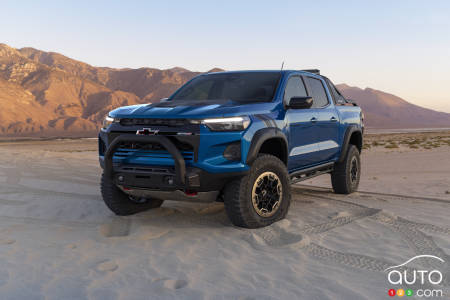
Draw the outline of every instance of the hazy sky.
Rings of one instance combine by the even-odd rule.
[[[54,51],[96,66],[170,68],[176,66],[198,71],[206,71],[214,67],[220,67],[228,70],[243,69],[279,69],[283,60],[287,69],[318,68],[336,83],[346,83],[363,88],[370,87],[392,93],[418,105],[450,112],[450,1],[243,1],[94,1],[2,1],[0,13],[0,41],[17,48],[28,46],[48,51]]]

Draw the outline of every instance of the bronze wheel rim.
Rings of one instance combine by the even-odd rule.
[[[258,215],[262,217],[270,217],[274,215],[278,210],[280,206],[282,199],[282,186],[280,178],[276,174],[272,172],[268,171],[263,173],[258,176],[254,183],[252,190],[252,201],[253,207]]]

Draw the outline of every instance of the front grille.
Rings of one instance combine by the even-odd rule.
[[[173,159],[172,155],[159,143],[150,143],[128,142],[124,142],[116,151],[113,158],[118,160],[129,159],[146,159],[159,160],[162,162],[172,163]],[[171,139],[174,144],[180,152],[183,157],[185,161],[194,161],[194,150],[192,146],[188,144],[180,142],[176,139]]]
[[[194,122],[189,120],[183,119],[169,119],[147,118],[125,118],[120,120],[120,124],[123,126],[133,126],[137,125],[156,126],[181,127],[194,124]]]
[[[161,144],[157,143],[150,143],[130,142],[123,142],[119,148],[123,148],[137,150],[143,150],[166,151],[166,150]],[[168,137],[178,150],[183,151],[189,151],[193,152],[194,150],[192,145],[185,143],[184,143],[173,137]]]
[[[127,148],[121,148],[118,148],[114,154],[113,158],[118,160],[127,159],[140,159],[138,158],[147,159],[156,159],[169,160],[173,161],[171,154],[166,151],[162,150],[147,150]],[[194,157],[194,151],[180,151],[181,154],[186,161],[193,161]]]
[[[113,159],[123,163],[140,164],[148,165],[152,163],[168,165],[173,165],[174,161],[172,156],[159,142],[152,142],[148,143],[144,142],[122,142],[115,152]],[[186,162],[195,161],[198,159],[199,135],[168,135],[164,134],[165,138],[169,139],[178,150],[184,158]],[[108,144],[110,144],[119,136],[124,135],[122,134],[134,135],[134,132],[126,131],[118,132],[120,131],[113,131],[108,134]]]

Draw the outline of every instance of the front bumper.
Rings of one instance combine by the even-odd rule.
[[[155,135],[141,136],[130,134],[123,134],[118,136],[109,144],[103,157],[100,157],[100,163],[104,168],[105,175],[110,177],[115,183],[125,191],[136,190],[167,191],[201,192],[220,191],[226,183],[235,178],[246,175],[247,171],[243,170],[236,172],[209,172],[200,168],[189,166],[187,167],[184,159],[182,155],[168,137],[161,135]],[[123,142],[153,143],[157,143],[167,150],[170,154],[174,162],[174,166],[153,166],[145,165],[125,164],[114,162],[113,158],[116,151]]]

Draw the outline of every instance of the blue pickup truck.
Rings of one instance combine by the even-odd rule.
[[[206,73],[193,78],[181,87],[171,96],[156,103],[121,107],[111,111],[105,119],[99,135],[99,157],[102,168],[101,193],[106,204],[116,215],[128,215],[161,206],[164,200],[207,202],[216,201],[224,202],[226,212],[233,225],[249,228],[263,227],[284,218],[290,205],[290,184],[329,172],[335,193],[347,194],[357,190],[360,177],[360,155],[363,137],[363,113],[356,104],[344,98],[331,81],[317,70],[285,71],[245,71]]]

